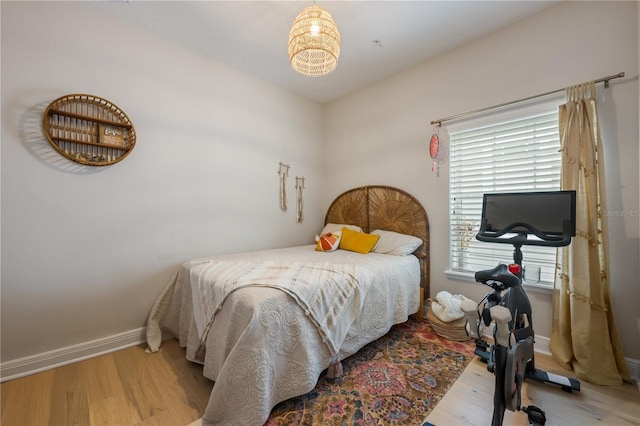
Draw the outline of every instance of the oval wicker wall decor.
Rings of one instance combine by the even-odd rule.
[[[84,94],[70,94],[54,100],[46,109],[43,115],[43,128],[47,139],[56,151],[68,159],[80,164],[92,166],[104,166],[116,163],[125,158],[135,147],[136,139],[135,129],[129,118],[121,109],[111,102],[96,96]]]

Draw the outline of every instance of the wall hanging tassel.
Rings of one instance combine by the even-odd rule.
[[[305,178],[296,176],[296,181],[297,203],[297,222],[302,222],[304,217],[303,216],[303,194],[304,184]]]
[[[440,131],[441,123],[437,123],[433,125],[433,132],[429,142],[429,153],[432,160],[432,172],[435,172],[439,174],[439,165],[447,161],[448,155],[448,149],[445,142],[440,138]]]
[[[436,127],[437,126],[433,125],[433,130],[432,135],[430,141],[429,152],[430,150],[430,156],[432,160],[432,172],[435,172],[436,165],[440,147],[439,132],[436,132]],[[438,131],[440,126],[438,123]]]
[[[278,173],[280,177],[280,192],[279,190],[280,208],[281,210],[285,211],[287,210],[286,187],[286,178],[288,175],[289,168],[290,166],[281,162],[279,164],[279,169]]]

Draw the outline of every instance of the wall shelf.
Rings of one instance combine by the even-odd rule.
[[[80,94],[70,94],[54,100],[46,109],[43,115],[43,128],[47,139],[54,149],[66,158],[80,164],[92,166],[104,166],[114,164],[125,158],[135,148],[136,138],[135,128],[126,114],[110,101],[92,95]]]

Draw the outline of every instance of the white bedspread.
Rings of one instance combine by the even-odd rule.
[[[227,297],[233,292],[249,286],[261,286],[279,289],[287,293],[304,311],[317,328],[335,359],[349,328],[362,309],[364,296],[368,290],[374,275],[367,269],[355,265],[327,263],[288,263],[268,261],[234,261],[208,260],[198,264],[191,264],[190,277],[194,309],[194,318],[201,341],[205,342],[207,333],[215,318],[215,314],[222,306]]]
[[[263,424],[276,403],[312,391],[321,373],[336,359],[324,337],[299,303],[283,290],[267,286],[244,286],[228,294],[217,311],[206,336],[203,374],[215,382],[202,424],[257,426]],[[356,352],[363,346],[387,333],[391,326],[404,321],[419,309],[419,293],[420,273],[418,261],[414,256],[396,256],[372,253],[366,255],[340,250],[333,252],[317,252],[310,246],[219,256],[187,262],[180,266],[154,305],[147,326],[147,339],[150,351],[158,350],[161,340],[161,329],[177,337],[186,349],[187,358],[195,362],[200,342],[200,334],[195,320],[194,299],[191,284],[191,273],[206,262],[217,261],[263,262],[304,264],[325,263],[341,265],[353,265],[371,272],[373,280],[362,292],[361,311],[352,321],[339,348],[338,357],[343,359]]]

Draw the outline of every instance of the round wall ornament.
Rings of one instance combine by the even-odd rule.
[[[431,158],[434,160],[437,158],[440,146],[439,138],[438,134],[435,133],[431,136],[429,149]]]
[[[93,95],[81,94],[71,94],[59,98],[50,103],[43,114],[43,130],[48,141],[56,151],[66,158],[80,164],[92,166],[104,166],[114,164],[125,158],[135,148],[136,138],[135,129],[130,119],[121,109],[111,102]]]
[[[432,172],[435,172],[437,167],[439,168],[439,164],[444,163],[446,160],[448,155],[446,145],[441,139],[439,133],[440,127],[440,123],[437,123],[438,127],[433,126],[433,132],[429,142],[429,154],[432,160]],[[446,135],[445,138],[446,141]]]

